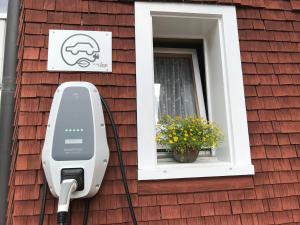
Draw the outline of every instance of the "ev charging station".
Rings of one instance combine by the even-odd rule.
[[[94,196],[100,188],[109,158],[109,151],[106,134],[104,118],[100,96],[97,89],[93,84],[86,82],[67,82],[60,85],[55,92],[49,117],[45,141],[42,153],[42,163],[47,181],[52,195],[59,198],[58,209],[58,218],[63,217],[59,223],[63,224],[68,211],[70,199],[82,198],[86,198]]]

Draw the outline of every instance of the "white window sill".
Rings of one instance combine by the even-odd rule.
[[[218,161],[216,162],[212,162],[190,163],[170,163],[162,165],[159,165],[155,168],[144,168],[138,170],[138,180],[148,180],[169,179],[191,178],[208,177],[233,176],[246,175],[254,175],[254,166],[250,164],[251,165],[232,165],[231,163]]]
[[[0,19],[5,19],[6,21],[7,17],[7,13],[0,13]]]

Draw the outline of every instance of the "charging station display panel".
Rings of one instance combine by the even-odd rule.
[[[69,87],[64,90],[59,107],[54,130],[52,158],[55,160],[60,161],[84,160],[88,160],[92,158],[94,153],[94,134],[93,119],[92,106],[90,98],[90,94],[88,89],[84,87]]]

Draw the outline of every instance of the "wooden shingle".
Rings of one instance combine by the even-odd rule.
[[[148,181],[137,181],[136,79],[135,74],[134,3],[122,3],[116,0],[93,1],[39,0],[23,0],[22,5],[20,22],[17,79],[15,132],[13,154],[17,157],[12,167],[9,200],[8,221],[7,225],[37,224],[40,205],[40,190],[44,177],[41,167],[40,155],[53,95],[58,84],[68,81],[87,81],[95,84],[113,112],[117,124],[127,176],[134,206],[140,225],[215,225],[298,224],[300,220],[299,202],[300,190],[300,132],[299,128],[300,114],[300,40],[299,36],[300,4],[299,0],[266,0],[262,1],[242,0],[215,0],[209,1],[191,0],[196,3],[236,5],[242,63],[252,161],[256,171],[255,176],[237,177]],[[70,73],[48,72],[46,67],[49,29],[66,29],[111,31],[113,35],[113,73]],[[119,169],[116,149],[107,117],[108,143],[111,151],[109,166],[99,193],[91,201],[89,224],[132,224]],[[49,195],[47,201],[45,224],[56,224],[56,201]],[[71,224],[79,224],[82,220],[82,200],[75,201]]]

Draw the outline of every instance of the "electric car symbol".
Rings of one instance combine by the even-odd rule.
[[[89,55],[91,55],[95,52],[96,52],[91,44],[87,42],[88,43],[81,42],[80,43],[76,43],[74,46],[70,46],[66,47],[66,51],[69,52],[70,52],[74,55],[76,55],[80,53],[81,52],[85,52]]]
[[[92,63],[96,61],[99,57],[100,49],[98,44],[95,39],[88,35],[84,34],[74,34],[76,35],[72,35],[65,40],[62,45],[61,50],[61,56],[64,62],[68,65],[73,66],[77,65],[84,68],[89,66]]]

